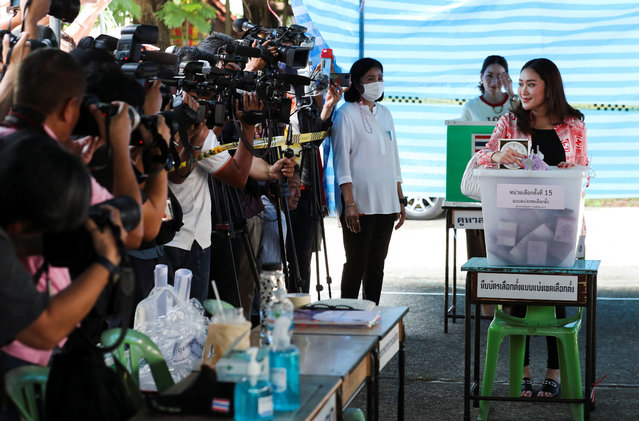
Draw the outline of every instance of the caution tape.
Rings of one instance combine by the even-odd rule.
[[[330,130],[319,132],[315,132],[299,134],[295,134],[291,136],[293,145],[323,140],[329,135]],[[286,145],[287,135],[272,137],[270,143],[268,138],[259,138],[254,140],[253,144],[253,148],[258,149],[263,149],[269,147],[277,147]],[[223,152],[237,149],[240,143],[241,142],[233,142],[217,146],[217,147],[202,152],[198,157],[194,158],[194,161],[197,162]],[[171,172],[185,168],[190,164],[186,161],[182,161],[178,167],[168,171]]]
[[[424,98],[409,96],[385,96],[384,102],[388,101],[394,103],[430,104],[449,105],[462,105],[468,101],[467,99],[455,99],[433,98]],[[631,112],[639,112],[639,105],[609,104],[598,104],[576,103],[571,105],[575,108],[581,110],[595,110],[608,111]]]

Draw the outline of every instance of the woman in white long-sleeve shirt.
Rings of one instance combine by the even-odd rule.
[[[346,260],[342,273],[341,288],[342,298],[358,298],[360,284],[363,284],[363,298],[379,303],[383,279],[384,263],[395,221],[395,229],[400,228],[405,219],[405,200],[401,187],[401,174],[393,120],[389,110],[377,102],[383,98],[383,68],[380,62],[371,58],[363,58],[354,63],[350,70],[352,85],[344,96],[346,103],[336,112],[332,132],[335,179],[341,190],[341,198],[336,207],[341,220]]]

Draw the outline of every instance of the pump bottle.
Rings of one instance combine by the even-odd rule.
[[[290,342],[290,337],[288,333],[289,327],[291,323],[291,319],[286,316],[281,316],[276,319],[274,324],[273,341],[269,354],[270,370],[270,378],[273,385],[273,396],[274,408],[276,412],[284,412],[296,410],[300,405],[299,364],[299,352],[297,347]]]
[[[271,386],[267,381],[259,379],[260,369],[257,359],[258,347],[252,347],[247,350],[250,359],[247,370],[247,377],[235,385],[234,408],[234,421],[273,420],[273,395]]]

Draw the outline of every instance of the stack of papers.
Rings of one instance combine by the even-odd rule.
[[[376,311],[344,310],[313,310],[299,309],[294,311],[294,322],[295,326],[308,327],[313,327],[330,326],[346,328],[369,328],[376,324],[380,318],[380,313]]]
[[[375,304],[373,301],[361,299],[337,298],[327,299],[316,301],[305,306],[304,308],[313,309],[347,310],[358,310],[369,311],[375,309]]]

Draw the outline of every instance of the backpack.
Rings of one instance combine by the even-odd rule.
[[[106,366],[104,361],[103,354],[80,342],[87,340],[78,336],[83,334],[77,330],[71,334],[63,352],[54,356],[47,384],[45,401],[47,419],[51,420],[80,421],[92,420],[97,421],[119,421],[128,419],[135,415],[143,403],[141,394],[124,368],[119,362],[115,359],[116,371]]]

